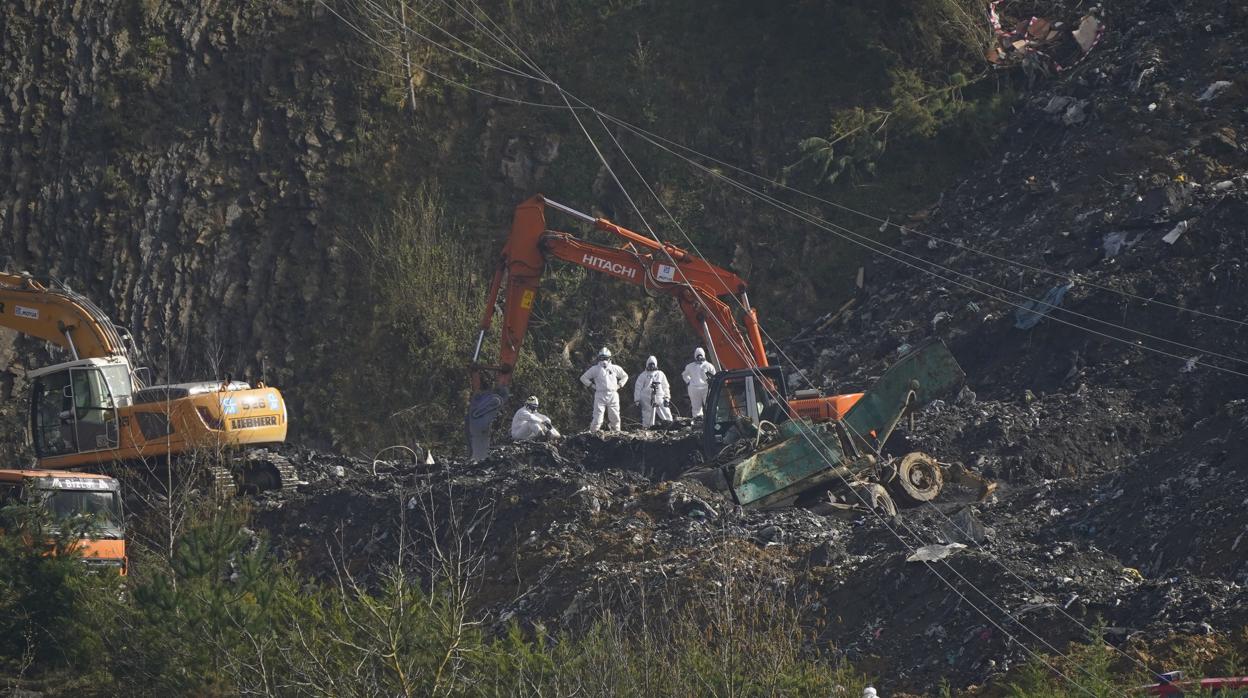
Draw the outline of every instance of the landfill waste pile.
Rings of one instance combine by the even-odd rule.
[[[987,163],[908,223],[874,221],[891,245],[865,270],[860,295],[781,344],[791,386],[840,393],[862,389],[910,347],[933,335],[946,341],[967,374],[967,387],[955,398],[933,402],[904,427],[905,446],[997,483],[985,499],[969,488],[948,487],[936,501],[885,517],[861,508],[822,514],[803,507],[745,510],[681,474],[701,464],[697,429],[576,435],[497,448],[479,463],[435,454],[375,461],[299,451],[291,456],[306,484],[256,499],[256,518],[280,554],[321,579],[346,571],[362,580],[396,557],[411,530],[458,531],[483,562],[477,612],[494,628],[510,623],[574,629],[605,609],[637,600],[705,593],[732,578],[759,580],[777,599],[794,605],[845,658],[881,677],[881,690],[929,690],[943,678],[956,687],[986,684],[1027,659],[1027,647],[1051,653],[1102,623],[1107,641],[1127,651],[1172,637],[1237,632],[1248,623],[1248,484],[1239,476],[1248,435],[1248,269],[1248,133],[1243,132],[1248,98],[1248,10],[1234,2],[1175,3],[1148,0],[1101,11],[1095,49],[1061,72],[1037,79]]]

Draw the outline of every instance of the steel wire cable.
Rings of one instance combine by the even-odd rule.
[[[814,223],[817,221],[837,229],[834,233],[841,231],[843,239],[848,235],[883,249],[931,266],[959,277],[1017,297],[1029,302],[1037,302],[1034,298],[1024,293],[1012,290],[902,250],[811,214],[756,189],[718,173],[668,149],[671,154],[701,167],[719,178],[732,183],[739,189],[764,200],[793,215],[799,215],[808,222]],[[1248,365],[1248,360],[1157,336],[1134,328],[1104,320],[1056,305],[1041,302],[1049,307],[1048,312],[1058,312],[1088,320],[1110,327],[1202,354],[1206,354],[1234,362]],[[1036,308],[1028,309],[1014,303],[1009,304],[1029,312],[1037,312]],[[1167,355],[1187,361],[1188,357],[1168,353]],[[868,247],[869,250],[882,254],[878,249]],[[975,288],[970,290],[991,297]],[[638,132],[633,133],[639,137],[648,140]],[[885,256],[900,262],[886,253]],[[817,226],[829,230],[823,224]],[[1083,329],[1087,329],[1077,325],[1071,325]],[[657,147],[663,147],[651,141]]]
[[[364,8],[364,13],[393,23],[397,32],[407,32],[436,47],[463,59],[477,64],[483,67],[500,71],[518,77],[541,81],[541,78],[525,73],[486,53],[460,38],[437,23],[429,19],[415,7],[411,8],[412,13],[450,39],[466,46],[485,57],[485,61],[473,57],[428,37],[409,25],[400,17],[379,4],[374,0],[353,0],[352,4],[358,9]]]
[[[1043,598],[1047,597],[1035,589],[1032,585],[1002,562],[945,513],[928,500],[926,505],[937,513],[991,559],[1000,567],[1031,592]],[[697,255],[702,256],[696,245],[675,217],[657,195],[644,176],[604,123],[604,129],[616,144],[617,148],[629,163],[637,176],[645,185],[664,212],[672,221],[682,236],[691,246]],[[796,363],[772,337],[760,325],[760,331],[788,363],[796,368]],[[1065,617],[1073,622],[1090,636],[1094,635],[1094,631],[1085,625],[1060,606],[1053,604],[1055,608]],[[1111,645],[1116,652],[1149,673],[1154,673],[1142,661]],[[812,389],[818,387],[798,368],[797,373]],[[871,448],[877,457],[883,457],[882,446]],[[856,434],[863,443],[870,444],[861,434]],[[731,291],[724,286],[725,293],[731,296]],[[845,424],[852,431],[852,425]]]
[[[1033,298],[976,278],[905,252],[804,211],[680,154],[640,134],[636,135],[746,194],[879,255],[985,297],[1030,313],[1038,313],[1038,307],[1031,308],[951,278],[943,276],[933,270],[894,256],[891,252],[915,259],[919,262],[994,289],[1035,302]],[[1248,379],[1248,374],[1228,368],[1146,345],[1140,342],[1102,332],[1049,314],[1050,320],[1114,341],[1139,349]],[[1165,339],[1156,339],[1201,353],[1206,353],[1243,363],[1248,361]],[[1150,338],[1154,336],[1130,328],[1094,318],[1088,318],[1120,330]],[[1051,310],[1066,310],[1042,302]],[[1073,311],[1066,311],[1077,316],[1088,317]]]
[[[654,190],[635,163],[615,137],[600,119],[604,130],[612,140],[623,157],[666,215],[673,223],[682,236],[698,256],[703,257],[696,244]],[[1054,648],[1041,638],[1030,631],[1018,618],[998,604],[994,600],[981,590],[975,587],[976,591],[1000,611],[1017,623],[1057,654],[1070,661],[1067,656]],[[779,353],[781,357],[797,370],[798,375],[805,380],[810,387],[818,389],[811,380],[805,376],[804,372],[797,368],[796,363],[783,349],[762,327],[760,322],[759,327],[760,331]],[[977,548],[1018,581],[1035,594],[1040,594],[1023,579],[1012,571],[993,555],[977,544]],[[863,443],[869,446],[877,458],[884,458],[882,451],[882,446],[871,446],[870,441],[855,430],[851,424],[842,422]],[[924,502],[957,528],[964,535],[968,535],[942,511],[929,501]],[[1063,614],[1092,636],[1093,631],[1059,608]],[[925,539],[920,536],[909,525],[901,524],[909,533],[921,542],[926,543]],[[726,286],[722,286],[726,295],[732,296],[738,303],[743,310],[749,310],[744,305]],[[1136,659],[1114,648],[1120,653],[1140,666],[1146,671],[1150,670],[1144,665]],[[968,584],[973,584],[949,564],[945,563],[958,577]],[[827,446],[820,435],[815,436],[826,450]],[[729,342],[735,344],[735,340],[730,337]],[[739,352],[741,347],[735,347]],[[848,485],[842,477],[843,482]],[[772,397],[778,399],[776,395]]]
[[[683,227],[658,196],[647,180],[616,138],[606,127],[605,123],[602,123],[603,114],[597,110],[582,102],[583,106],[587,107],[593,110],[598,117],[605,132],[609,135],[619,151],[624,157],[639,179],[646,187],[649,192],[668,217],[674,223],[681,235],[690,245],[694,251],[699,257],[703,256],[696,244],[688,234],[684,231]],[[812,387],[816,387],[810,379],[806,377],[805,373],[798,368],[795,361],[784,351],[781,345],[777,342],[765,331],[760,322],[759,327],[760,331],[776,349],[785,360],[796,370],[797,374],[801,377]],[[1001,562],[997,557],[992,555],[985,550],[982,545],[976,543],[976,547],[982,552],[987,553],[994,562],[1027,588],[1033,593],[1038,594],[1032,586],[1025,581],[1022,577],[1018,575]],[[1082,629],[1089,634],[1089,636],[1093,635],[1093,631],[1069,614],[1065,612],[1065,609],[1058,607],[1059,611],[1069,619],[1076,623]],[[930,502],[925,502],[930,507],[938,512],[944,518],[957,528],[964,535],[968,535],[955,522],[937,507]],[[1151,672],[1149,668],[1137,659],[1127,654],[1118,648],[1113,648],[1120,654],[1139,666],[1147,672]],[[732,296],[743,309],[745,309],[744,304],[724,285],[726,295]],[[881,448],[873,448],[877,457],[882,457]],[[860,434],[856,434],[863,443],[869,444],[870,442],[864,438]],[[977,591],[991,602],[993,601],[977,587]],[[922,541],[924,540],[912,531],[914,530],[909,530],[910,534],[915,536],[918,540]],[[724,332],[725,336],[729,336],[729,342],[735,344],[735,340],[730,337],[727,332]],[[528,58],[527,55],[522,55],[521,59],[527,62]],[[530,66],[540,72],[540,68],[534,64]],[[497,37],[495,41],[505,46]],[[617,183],[623,189],[622,185],[616,177]],[[742,351],[742,347],[735,347],[738,351]],[[610,169],[610,166],[604,160],[604,164]],[[847,425],[852,432],[853,430],[852,426]],[[867,503],[859,497],[863,504]],[[1022,622],[1015,619],[1022,626]],[[1000,610],[1004,610],[998,606],[996,607]],[[721,333],[725,329],[721,327]],[[641,215],[639,209],[637,214]],[[1059,652],[1058,654],[1067,658]],[[718,325],[718,320],[716,317],[716,322]],[[635,203],[633,208],[636,210]],[[647,228],[650,228],[647,222]],[[613,178],[616,176],[612,173]],[[720,280],[721,285],[724,283]],[[845,478],[841,478],[843,482]],[[658,241],[657,235],[655,238]],[[951,571],[953,569],[950,565]],[[651,229],[652,235],[653,230]],[[627,192],[625,192],[627,197]],[[631,197],[629,197],[631,202]],[[995,602],[993,602],[995,607]]]
[[[1030,271],[1058,278],[1076,280],[1079,284],[1149,304],[1156,304],[1164,307],[1242,326],[1248,326],[1248,322],[1201,310],[1170,303],[1079,278],[1076,274],[1059,272],[1032,265],[985,251],[965,244],[893,222],[826,198],[813,194],[724,161],[609,114],[604,114],[605,118],[636,133],[643,134],[718,165],[759,180],[777,188],[785,190],[809,199],[899,230],[904,233],[911,234]]]
[[[699,257],[703,256],[700,250],[676,217],[668,208],[650,185],[647,178],[643,174],[615,137],[603,123],[604,131],[608,134],[637,176],[650,193],[664,213],[672,222],[680,234]],[[989,556],[995,563],[1032,593],[1043,598],[1047,598],[977,541],[969,533],[937,506],[930,501],[925,501],[926,506],[936,512],[966,538],[972,542],[978,550]],[[768,340],[784,360],[796,368],[796,363],[773,337],[763,329],[760,322],[759,328],[764,337]],[[1085,625],[1058,605],[1054,604],[1056,609],[1090,636],[1094,636],[1094,631]],[[1117,652],[1137,665],[1145,671],[1151,673],[1150,669],[1138,659],[1115,647]],[[803,370],[797,369],[796,373],[810,388],[819,389]],[[871,447],[877,458],[883,458],[882,445]],[[732,296],[732,292],[720,281],[726,295]],[[861,434],[856,434],[863,443],[870,444]],[[744,304],[737,300],[738,304],[745,310]],[[846,424],[848,428],[853,431],[852,425]]]
[[[567,110],[567,105],[531,101],[502,95],[477,88],[449,77],[430,68],[427,65],[413,62],[412,64],[435,78],[461,89],[505,102],[526,106],[561,110]],[[397,50],[384,44],[362,28],[341,14],[324,0],[317,1],[338,19],[370,43],[400,60],[406,62],[406,57],[402,56]],[[384,73],[388,71],[375,71]]]
[[[931,571],[963,600],[1008,638],[1026,651],[1037,660],[1043,662],[1053,671],[1081,690],[1091,695],[1095,694],[1057,669],[1016,639],[1006,630],[986,613],[972,602],[928,563]],[[662,241],[657,235],[600,150],[583,124],[580,124],[583,131],[614,181],[624,194],[634,211],[650,233],[655,242],[662,245]],[[1068,657],[1059,651],[998,604],[972,582],[964,577],[946,561],[940,560],[945,566],[996,608],[1056,654],[1070,661]],[[883,515],[876,511],[839,471],[837,476],[867,510],[871,511],[902,545],[913,554],[917,552],[917,547],[913,547],[884,519]],[[798,431],[832,471],[837,467],[826,454],[827,445],[817,433],[814,438],[819,441],[818,447],[811,438],[812,430],[800,425]],[[743,355],[748,355],[746,348],[737,345],[718,318],[713,315],[703,302],[703,308],[734,348]],[[674,259],[668,258],[696,299],[697,295],[690,282]],[[783,399],[777,392],[767,387],[764,381],[760,381],[766,391],[777,403]],[[905,530],[921,542],[925,540],[903,523]],[[1090,670],[1080,667],[1086,673],[1094,678],[1096,677]],[[579,115],[576,115],[578,125],[580,122]]]
[[[1201,354],[1206,354],[1232,362],[1248,365],[1248,360],[1236,356],[1230,355],[1172,340],[1139,330],[1055,305],[1049,305],[1049,312],[1060,312],[1103,325],[1151,339]],[[507,42],[483,24],[478,18],[464,10],[461,15],[474,24],[478,29],[515,55],[528,67],[539,74],[541,78],[530,76],[531,78],[552,86],[564,94],[563,88],[555,83],[551,77],[540,68],[518,45],[490,20],[498,33],[507,38]],[[601,111],[593,107],[569,92],[565,94],[572,96],[581,106],[575,108],[580,109],[592,110],[600,120],[605,118],[630,131],[635,135],[680,158],[705,170],[711,171],[698,163],[654,141],[661,138],[664,142],[672,143],[689,152],[698,153],[693,149],[677,144],[667,139],[635,126],[623,120]],[[884,248],[923,263],[928,264],[958,276],[1025,300],[1027,302],[1035,302],[1035,299],[1023,293],[1006,288],[964,273],[930,260],[925,259],[860,235],[849,229],[824,221],[850,235],[869,240],[871,244],[879,245]],[[1153,349],[1149,347],[1099,332],[1074,323],[1064,322],[1063,324],[1129,344],[1138,348],[1144,348],[1159,352],[1169,357],[1203,366],[1217,370],[1223,370],[1247,378],[1248,374],[1244,374],[1200,361],[1199,357],[1193,358]],[[965,285],[959,284],[972,291],[1001,302],[1005,302],[1025,311],[1036,312],[1038,308],[1028,309],[992,296],[978,289],[966,287]],[[744,172],[756,178],[766,179],[762,177],[710,157],[697,153],[704,157],[734,170]],[[829,201],[810,195],[806,195],[813,198],[861,215],[867,215],[874,220],[879,221],[879,219]],[[457,0],[443,0],[444,4],[454,2],[454,8],[458,14],[462,8]],[[773,202],[782,204],[790,209],[790,213],[801,210],[771,197]],[[802,194],[806,193],[769,180],[765,180],[776,185]],[[468,0],[478,11],[484,12],[476,3]],[[568,109],[575,109],[565,98],[565,102]],[[484,55],[490,55],[475,47],[473,48]],[[717,176],[735,182],[717,173],[711,173]],[[809,214],[801,213],[810,223]],[[878,250],[867,247],[867,249],[878,254]],[[542,106],[551,107],[558,106],[538,103]],[[926,234],[921,234],[925,237],[940,239]],[[738,183],[741,188],[749,186]],[[1100,287],[1089,283],[1085,284],[1094,287]],[[1061,278],[1070,278],[1068,275]],[[488,13],[484,13],[488,19]],[[1010,261],[1003,258],[1002,261]]]
[[[556,89],[568,104],[570,111],[595,153],[649,233],[651,238],[661,247],[694,297],[698,298],[696,291],[683,271],[667,250],[663,242],[651,225],[600,149],[569,100],[570,94],[552,80]],[[1035,659],[1090,696],[1095,694],[1050,664],[1024,644],[1018,641],[983,610],[972,602],[929,563],[928,569],[991,624]],[[1069,661],[1070,659],[998,604],[985,592],[955,569],[946,560],[940,560],[946,567],[977,593],[1051,651]],[[871,511],[900,543],[913,554],[917,552],[865,499],[844,476],[837,472],[837,476],[867,510]],[[830,470],[836,471],[836,466],[826,454],[827,444],[815,431],[799,423],[798,431],[827,464]],[[748,354],[747,349],[738,345],[720,321],[700,299],[706,314],[710,316],[733,347],[744,356]],[[772,399],[778,402],[784,400],[775,390],[767,387],[764,381],[760,381]],[[926,540],[903,523],[902,527],[919,541]],[[1096,676],[1090,670],[1075,663],[1075,665],[1095,680]],[[822,447],[816,447],[811,438],[812,433]]]
[[[570,94],[543,73],[542,74],[560,93],[561,98],[564,100],[566,107],[576,120],[582,131],[589,141],[595,152],[616,183],[629,201],[630,205],[642,220],[651,234],[651,238],[661,245],[664,243],[658,237],[641,212],[639,208],[610,165],[592,137],[581,121],[577,112],[578,109],[593,109],[587,105],[580,107],[574,107],[570,102],[568,98]],[[1057,669],[1042,658],[1024,644],[1020,642],[996,622],[990,616],[977,606],[950,582],[932,567],[931,563],[925,561],[931,571],[947,586],[964,601],[973,608],[991,624],[999,630],[1012,642],[1016,643],[1028,654],[1038,661],[1046,665],[1052,671],[1065,679],[1070,683],[1084,692],[1093,695],[1090,691]],[[1058,655],[1069,660],[1065,655],[1058,651],[1023,623],[998,604],[982,590],[977,587],[974,583],[967,579],[947,562],[942,560],[941,562],[951,571],[958,576],[969,586],[1001,612]],[[842,476],[838,475],[842,481],[853,494],[857,497],[864,507],[876,515],[884,526],[905,548],[913,553],[916,549],[911,547],[899,533],[883,519],[882,515],[872,509],[869,503],[857,492],[855,488],[849,487],[850,483]],[[448,81],[461,87],[465,87],[489,96],[520,103],[530,104],[536,106],[559,108],[559,105],[553,105],[541,103],[529,103],[484,92],[453,81]],[[679,267],[669,255],[669,259],[678,270],[684,278],[684,283],[696,297],[696,291],[692,285]],[[727,328],[723,327],[718,318],[714,317],[709,311],[710,309],[703,304],[704,308],[714,321],[721,331],[727,336]],[[921,542],[925,540],[906,525],[905,530]],[[745,352],[745,349],[739,346],[735,346],[736,342],[729,337],[728,341],[739,351]],[[820,455],[830,467],[834,465],[827,458],[820,450]],[[810,443],[810,435],[804,430],[799,430]],[[1079,668],[1095,678],[1086,668],[1080,666]],[[426,71],[438,78],[444,77],[430,71]],[[782,399],[778,394],[772,394],[773,399]],[[826,449],[827,443],[821,443]],[[795,365],[792,367],[800,372]],[[530,64],[536,69],[536,64]],[[334,14],[342,18],[335,12]],[[379,42],[373,41],[379,45]]]

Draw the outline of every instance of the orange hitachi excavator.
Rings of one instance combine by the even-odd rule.
[[[0,325],[49,342],[67,351],[73,360],[28,372],[32,388],[30,407],[30,432],[40,467],[54,469],[98,468],[113,463],[134,461],[165,462],[196,452],[239,455],[242,448],[282,443],[287,431],[287,409],[278,389],[228,379],[159,385],[144,385],[144,370],[133,366],[138,351],[130,335],[88,299],[64,286],[48,287],[28,276],[0,272]],[[230,467],[212,465],[210,474],[217,489],[232,490],[236,481],[247,489],[258,490],[294,486],[294,469],[283,457],[263,450],[230,459]]]
[[[756,312],[749,302],[746,282],[737,275],[667,243],[662,243],[601,218],[596,218],[538,195],[516,207],[510,232],[495,269],[470,366],[473,395],[466,422],[472,458],[482,458],[488,450],[490,426],[508,398],[509,387],[547,261],[556,258],[675,298],[694,334],[710,348],[711,360],[728,380],[734,372],[755,373],[768,365]],[[814,422],[840,419],[862,394],[824,396],[815,391],[800,391],[791,398],[785,393],[791,413]],[[622,239],[618,247],[602,246],[546,227],[545,211],[549,207]],[[482,346],[492,323],[499,292],[503,291],[501,339],[497,364],[481,363]],[[781,377],[771,385],[784,391]],[[741,307],[739,324],[733,305]],[[778,368],[767,372],[778,376]]]

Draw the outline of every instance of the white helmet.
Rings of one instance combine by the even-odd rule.
[[[654,355],[647,357],[646,364],[646,369],[657,369],[657,359]]]
[[[705,360],[706,353],[704,349],[700,347],[695,349],[694,356],[695,360]]]
[[[530,396],[525,400],[524,406],[533,409],[537,409],[539,406],[539,400],[537,396]]]
[[[612,355],[611,351],[606,347],[602,347],[598,353],[597,358],[600,360],[609,359]]]

